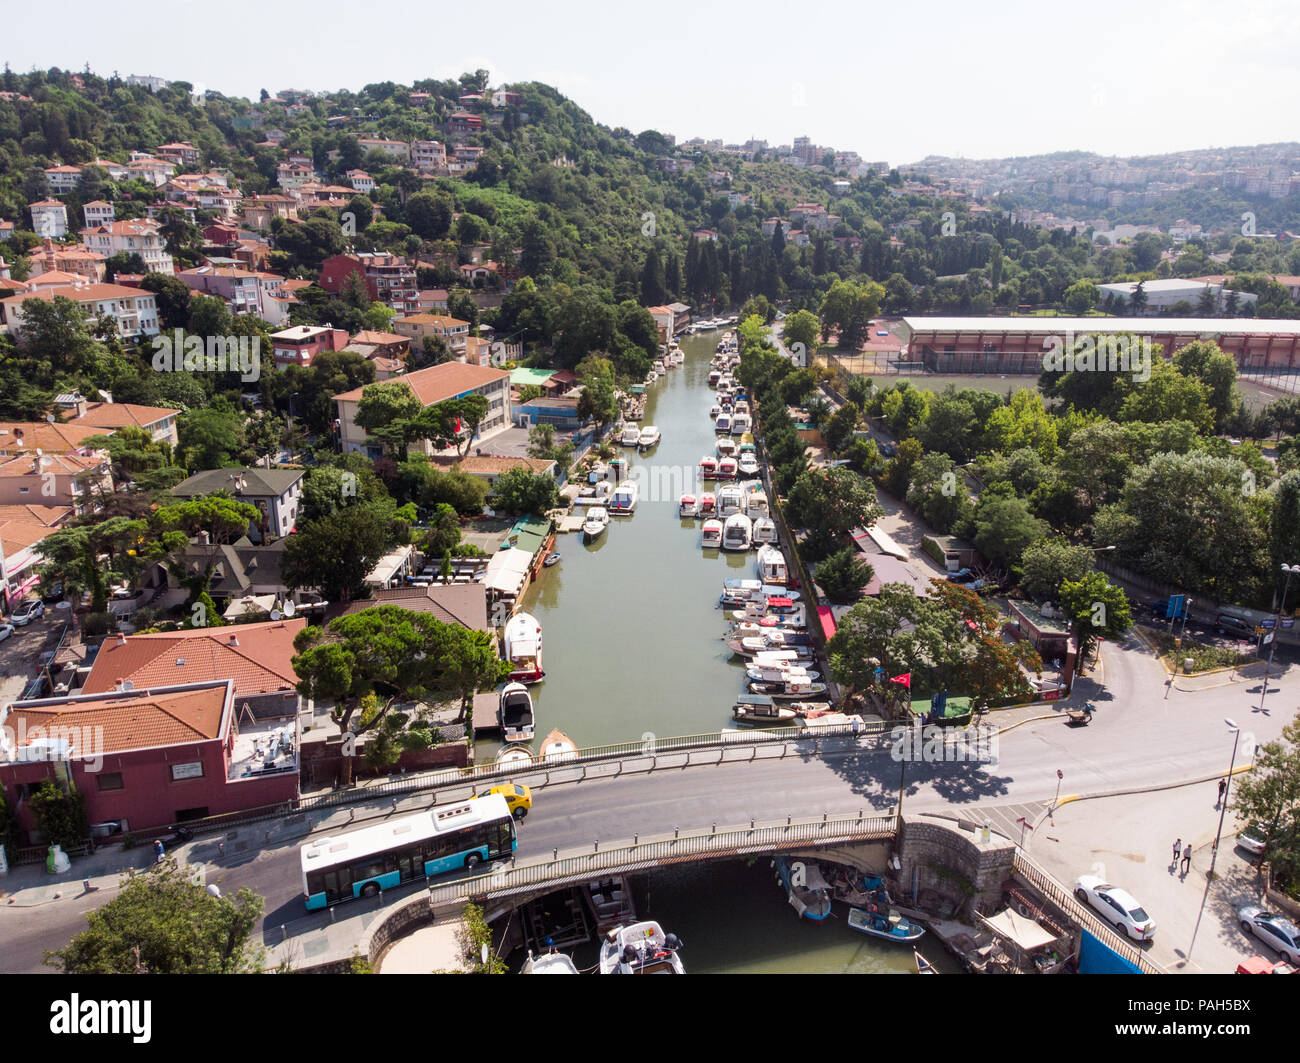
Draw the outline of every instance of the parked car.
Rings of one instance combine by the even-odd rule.
[[[29,599],[20,603],[13,612],[10,619],[15,626],[26,626],[35,619],[44,616],[45,606],[39,599]]]
[[[1076,880],[1074,894],[1079,901],[1089,905],[1104,916],[1109,922],[1122,929],[1129,938],[1141,941],[1150,939],[1157,925],[1136,900],[1124,890],[1114,886],[1095,875],[1083,875]]]
[[[1265,832],[1260,824],[1253,823],[1244,829],[1238,834],[1236,844],[1253,855],[1262,856],[1265,850]]]
[[[0,642],[2,642],[13,634],[16,628],[11,624],[5,623],[0,623]]]
[[[1274,948],[1293,964],[1300,964],[1300,927],[1286,918],[1255,905],[1247,905],[1238,910],[1238,918],[1242,930],[1257,937]]]
[[[1233,635],[1239,638],[1249,639],[1254,637],[1254,625],[1239,617],[1230,614],[1222,613],[1216,617],[1217,630],[1220,635]]]
[[[43,596],[43,601],[48,604],[53,604],[62,600],[64,596],[64,584],[61,582],[56,582],[47,590]]]

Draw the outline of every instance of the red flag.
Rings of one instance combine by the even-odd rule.
[[[904,673],[904,674],[891,678],[888,682],[895,683],[899,683],[910,690],[910,681],[911,677],[910,673]]]

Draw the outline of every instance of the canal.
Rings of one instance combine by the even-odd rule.
[[[754,554],[700,549],[700,521],[677,518],[679,494],[695,489],[699,459],[713,452],[716,441],[708,411],[715,397],[706,380],[720,331],[684,338],[685,363],[650,385],[643,426],[656,424],[663,434],[660,444],[645,455],[619,446],[642,492],[633,516],[612,518],[606,533],[588,545],[580,532],[559,536],[555,547],[564,560],[543,572],[524,595],[523,608],[542,624],[545,680],[532,687],[538,739],[554,728],[562,729],[581,747],[638,739],[648,733],[662,737],[711,732],[730,725],[734,696],[743,692],[744,668],[722,641],[727,624],[716,605],[724,578],[754,576]]]

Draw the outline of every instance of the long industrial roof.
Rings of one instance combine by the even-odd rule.
[[[1182,334],[1203,333],[1211,336],[1229,333],[1247,333],[1290,336],[1300,333],[1300,319],[1118,317],[932,317],[904,316],[903,323],[912,332],[1062,333],[1069,331],[1077,334],[1107,332],[1120,332],[1142,334]]]

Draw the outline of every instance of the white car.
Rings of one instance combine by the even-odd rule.
[[[1270,912],[1255,905],[1249,905],[1238,910],[1238,918],[1242,930],[1255,936],[1278,951],[1292,964],[1300,964],[1300,928],[1293,922],[1280,915]]]
[[[17,626],[26,626],[37,618],[43,617],[45,610],[44,604],[38,599],[28,599],[17,606],[11,615],[11,622]]]
[[[4,623],[0,623],[0,642],[2,642],[12,635],[15,629],[12,624]]]
[[[1111,923],[1123,930],[1128,937],[1140,941],[1149,940],[1156,928],[1155,923],[1135,899],[1125,891],[1108,883],[1097,875],[1083,875],[1076,880],[1074,895],[1082,903],[1086,903],[1099,912]]]

